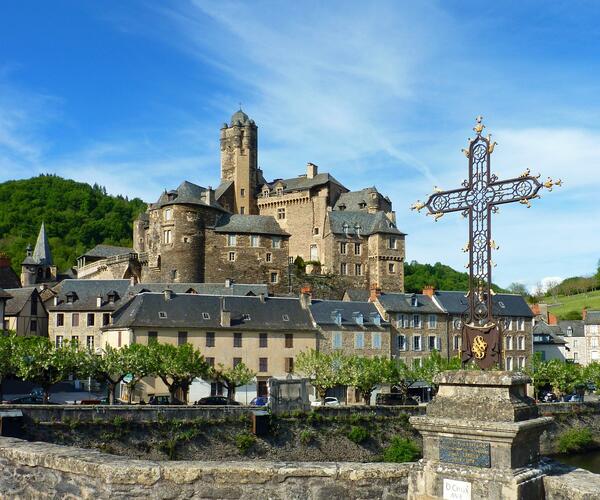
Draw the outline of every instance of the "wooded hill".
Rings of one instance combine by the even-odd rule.
[[[64,271],[75,265],[77,257],[97,244],[103,243],[129,247],[132,243],[132,220],[147,207],[142,200],[108,195],[105,189],[97,184],[93,186],[52,175],[41,175],[30,179],[9,181],[0,184],[0,252],[5,252],[11,259],[13,269],[20,275],[20,265],[25,257],[27,244],[34,246],[42,221],[45,223],[54,260],[60,271]]]

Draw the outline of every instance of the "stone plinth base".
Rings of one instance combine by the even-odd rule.
[[[423,460],[411,475],[409,482],[409,499],[429,500],[438,499],[473,500],[526,500],[543,498],[543,473],[539,466],[539,437],[552,419],[548,417],[539,417],[535,402],[527,396],[526,389],[529,378],[522,374],[510,372],[489,372],[460,371],[442,373],[435,382],[439,384],[439,390],[433,402],[428,406],[426,416],[411,417],[410,422],[423,436]]]

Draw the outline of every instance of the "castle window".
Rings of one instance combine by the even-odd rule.
[[[338,207],[340,211],[344,211],[346,209],[346,205],[342,204],[340,205],[338,206],[340,207]]]
[[[169,244],[172,243],[172,231],[170,230],[165,230],[163,233],[163,241],[165,244]]]
[[[270,283],[275,284],[279,282],[279,279],[278,272],[271,272],[270,275]]]
[[[294,370],[294,358],[285,358],[285,372],[288,373],[292,373]]]
[[[428,328],[431,329],[435,329],[437,326],[437,316],[434,314],[430,314],[428,317]]]
[[[395,263],[388,263],[388,274],[394,274],[395,272]]]
[[[283,195],[283,189],[282,187],[278,187],[276,190],[277,195],[279,196]]]
[[[355,243],[354,246],[354,254],[358,256],[359,255],[361,255],[361,244],[359,243]]]
[[[507,357],[506,360],[506,370],[513,370],[513,358],[511,357]]]
[[[396,249],[397,247],[397,241],[396,237],[392,236],[390,236],[388,242],[388,248],[391,249]]]
[[[169,221],[172,220],[172,214],[173,216],[172,209],[170,208],[166,209],[165,209],[163,213],[164,215],[164,219],[165,221]]]
[[[342,340],[342,332],[333,332],[332,337],[332,346],[334,349],[338,349],[342,348],[343,343]]]
[[[415,314],[414,316],[413,314],[413,322],[412,326],[417,329],[421,328],[421,317],[419,314]]]
[[[347,275],[347,263],[341,263],[340,266],[340,274],[343,275]]]
[[[258,235],[251,235],[250,238],[251,246],[254,247],[258,247],[259,245],[260,240]]]
[[[319,233],[319,229],[318,227],[314,227],[313,230],[313,235],[318,235]]]
[[[525,330],[525,319],[523,318],[518,318],[517,321],[517,328],[520,332],[521,331]]]
[[[236,256],[235,252],[228,252],[228,259],[231,263],[232,262],[236,260]]]
[[[171,276],[172,280],[177,280],[178,276],[178,271],[175,269],[171,271]]]
[[[362,265],[360,264],[355,264],[355,275],[357,276],[361,276],[362,274]]]
[[[354,345],[355,349],[363,349],[364,347],[364,333],[362,332],[355,332],[354,337]]]
[[[242,188],[241,187],[240,192],[241,197],[245,197],[245,190],[246,189]]]
[[[421,351],[422,347],[421,346],[421,336],[419,335],[414,335],[413,338],[413,350],[416,351]]]
[[[267,253],[266,256],[266,262],[271,262],[272,260],[272,255],[271,253]]]
[[[189,243],[189,237],[185,236],[187,237],[183,237],[183,242],[185,243]]]
[[[263,197],[268,198],[270,193],[269,189],[265,189],[264,191],[263,189],[262,195],[263,193]]]
[[[525,348],[525,337],[523,336],[519,336],[517,339],[517,349],[522,350],[526,349]]]
[[[245,208],[246,207],[242,206],[240,208],[240,214],[243,215],[245,214]]]
[[[228,234],[227,237],[227,245],[230,246],[236,246],[237,240],[237,238],[235,234]]]
[[[375,349],[381,349],[382,343],[381,333],[379,332],[373,332],[372,335],[372,348]]]
[[[282,238],[277,236],[273,236],[272,239],[272,248],[281,248],[281,244]]]
[[[285,348],[293,348],[293,334],[291,333],[287,334],[285,334]]]
[[[277,219],[280,220],[285,219],[286,217],[286,212],[284,207],[282,207],[277,209]]]
[[[505,346],[506,350],[512,350],[513,348],[513,337],[511,336],[507,336],[505,339]]]
[[[341,242],[340,245],[340,254],[344,254],[343,255],[347,254],[347,243],[345,242]]]
[[[360,204],[359,202],[359,208],[362,209],[366,208],[367,204],[365,202],[361,202]]]

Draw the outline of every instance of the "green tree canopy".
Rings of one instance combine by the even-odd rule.
[[[109,393],[109,403],[114,405],[116,388],[128,372],[125,362],[124,352],[123,348],[117,349],[107,345],[103,354],[97,354],[90,350],[83,351],[84,360],[81,372],[83,376],[88,376],[100,382],[104,382],[108,385]]]
[[[295,363],[295,370],[310,379],[311,383],[316,390],[320,400],[324,401],[327,390],[340,385],[346,385],[350,383],[349,368],[349,358],[341,353],[336,352],[332,354],[325,353],[311,349],[311,350],[301,352],[298,356]]]
[[[209,378],[223,384],[227,390],[227,397],[230,401],[234,400],[236,388],[249,384],[255,377],[256,373],[249,368],[242,362],[240,362],[234,367],[225,368],[223,364],[219,363],[217,367],[210,370],[209,374]]]
[[[390,360],[380,357],[369,358],[355,355],[350,358],[347,363],[349,370],[349,379],[350,384],[361,392],[363,399],[366,405],[370,405],[371,395],[376,388],[385,382],[386,373],[389,369]]]

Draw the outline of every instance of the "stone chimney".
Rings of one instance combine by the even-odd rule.
[[[234,280],[230,278],[227,278],[225,281],[225,288],[231,288],[234,283]]]
[[[308,309],[310,306],[312,302],[312,290],[310,286],[306,285],[301,288],[299,298],[301,307],[304,309]]]
[[[433,286],[429,285],[424,287],[422,292],[424,296],[425,295],[431,297],[433,297],[435,292],[435,288]]]
[[[136,280],[135,276],[131,276],[130,279],[130,286],[134,286],[136,284]]]
[[[377,300],[377,299],[381,294],[381,287],[380,289],[377,283],[372,283],[370,286],[370,295],[368,300],[369,302],[373,302]]]
[[[10,259],[7,254],[2,252],[1,254],[0,252],[0,268],[5,268],[10,267],[11,263]]]
[[[215,195],[215,191],[213,190],[211,186],[209,186],[207,190],[205,192],[205,198],[206,202],[209,206],[214,204],[216,199]]]
[[[163,292],[165,301],[167,301],[171,300],[174,296],[174,292],[170,289],[164,289]]]
[[[265,293],[261,292],[259,295],[259,299],[261,303],[265,303],[266,301]]]
[[[230,327],[231,325],[231,313],[229,310],[225,309],[225,298],[221,296],[220,301],[221,323],[221,327]]]
[[[309,162],[307,165],[307,179],[313,179],[318,173],[318,166],[314,164]]]

